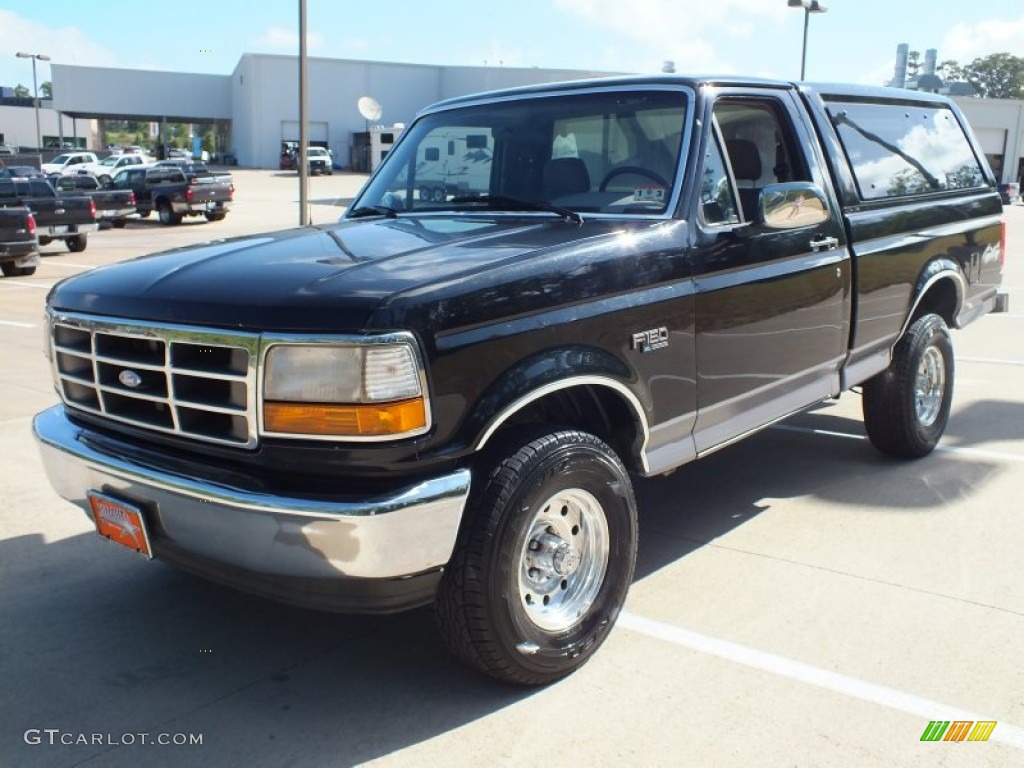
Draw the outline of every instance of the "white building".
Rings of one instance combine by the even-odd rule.
[[[50,99],[40,99],[39,126],[44,146],[60,147],[63,142],[71,142],[76,146],[92,148],[94,139],[93,133],[94,129],[93,121],[86,119],[76,119],[64,113],[58,123],[58,112],[53,107]],[[14,106],[0,104],[0,144],[6,144],[33,149],[37,147],[37,136],[35,112],[34,107]]]
[[[956,103],[972,126],[996,176],[1003,183],[1014,182],[1024,177],[1024,101],[1005,99],[985,99],[970,97],[953,97]]]
[[[282,142],[298,140],[298,59],[294,56],[243,54],[231,76],[144,71],[51,64],[55,109],[77,118],[144,119],[156,122],[213,123],[216,127],[219,152],[233,155],[242,166],[276,168]],[[309,141],[329,147],[339,162],[349,165],[353,134],[367,131],[368,125],[357,109],[359,97],[372,96],[382,105],[381,123],[408,123],[421,108],[442,99],[506,87],[601,76],[608,72],[530,68],[441,66],[330,59],[311,57],[308,62]],[[1001,181],[1016,181],[1024,169],[1024,102],[967,98],[956,99],[971,123]]]
[[[277,167],[282,141],[298,141],[298,59],[293,56],[243,54],[231,76],[145,71],[50,64],[56,107],[64,113],[84,117],[215,124],[220,137],[218,149],[234,155],[242,166]],[[494,67],[455,67],[312,58],[308,58],[309,141],[328,146],[342,163],[348,164],[353,133],[367,131],[367,123],[357,109],[358,98],[370,95],[382,105],[381,121],[388,124],[409,123],[420,109],[441,99],[507,87],[599,76],[610,73],[573,70]]]

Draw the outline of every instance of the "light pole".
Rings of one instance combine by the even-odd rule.
[[[311,225],[308,195],[308,109],[307,46],[306,31],[307,15],[306,0],[299,0],[299,142],[298,157],[300,209],[300,226]]]
[[[818,0],[788,0],[788,7],[799,8],[803,8],[805,12],[800,77],[801,81],[805,79],[807,45],[809,21],[809,15],[812,13],[825,13],[828,9]]]
[[[44,54],[35,54],[23,52],[19,52],[15,55],[20,58],[32,58],[33,84],[36,130],[37,150],[40,167],[42,164],[42,148],[39,109],[39,98],[36,69],[36,60],[49,61],[50,57]]]

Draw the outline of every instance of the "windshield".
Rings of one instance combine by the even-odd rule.
[[[62,154],[53,158],[50,164],[61,164],[66,163],[70,159],[71,155],[67,154]]]
[[[98,165],[107,166],[111,166],[115,165],[119,158],[119,156],[110,156],[101,161]]]
[[[438,210],[471,210],[485,204],[489,209],[534,210],[525,206],[546,203],[580,213],[635,214],[663,214],[674,196],[680,148],[686,120],[687,98],[683,92],[674,90],[616,91],[511,99],[451,109],[424,116],[413,124],[350,210],[390,209],[399,213]]]

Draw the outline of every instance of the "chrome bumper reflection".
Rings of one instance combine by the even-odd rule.
[[[469,489],[470,473],[467,468],[419,483],[387,496],[352,503],[285,497],[198,480],[127,461],[91,445],[83,430],[67,420],[62,406],[55,406],[37,415],[33,425],[50,482],[60,495],[88,512],[87,490],[98,490],[141,506],[147,515],[155,556],[160,557],[160,543],[224,564],[274,576],[317,578],[391,578],[424,572],[445,565],[451,556]]]

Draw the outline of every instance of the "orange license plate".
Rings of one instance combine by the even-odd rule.
[[[152,556],[147,529],[141,510],[137,507],[101,493],[91,491],[87,493],[98,534],[103,537],[142,554],[149,560]]]

